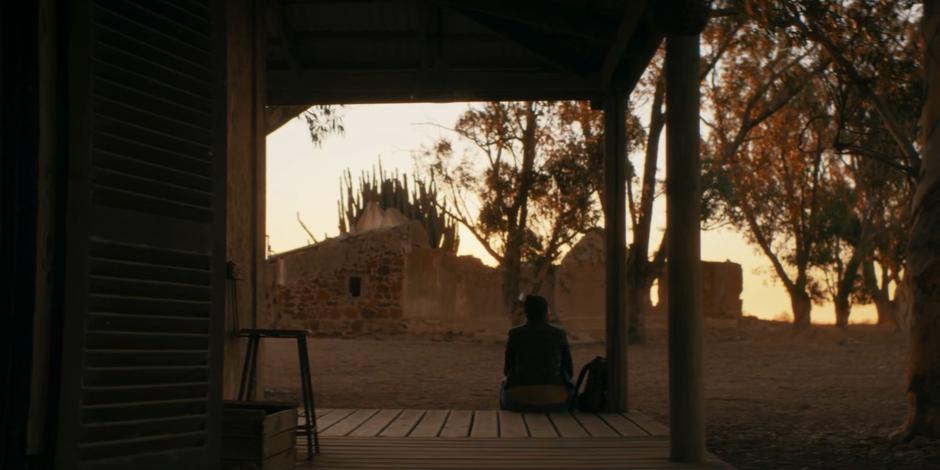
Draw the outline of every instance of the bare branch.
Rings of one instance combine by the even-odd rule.
[[[498,262],[501,263],[503,258],[496,250],[492,248],[487,238],[478,231],[472,222],[465,217],[452,211],[437,201],[433,202],[443,213],[452,218],[467,228],[470,233],[474,236],[487,252],[491,256]]]
[[[905,137],[906,135],[893,112],[869,84],[869,80],[864,77],[854,65],[828,36],[814,27],[810,27],[797,20],[796,25],[812,40],[823,47],[828,52],[829,56],[847,76],[860,93],[868,99],[884,122],[886,128],[894,140],[899,149],[912,165],[919,165],[919,156],[911,140]]]
[[[296,211],[296,219],[302,228],[307,234],[311,242],[311,243],[315,244],[319,242],[317,240],[316,238],[304,223],[301,218],[298,211],[297,213]]]

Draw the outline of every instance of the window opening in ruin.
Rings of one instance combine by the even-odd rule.
[[[349,292],[352,297],[359,297],[361,294],[361,277],[355,276],[349,278]]]

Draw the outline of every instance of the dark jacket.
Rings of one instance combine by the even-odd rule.
[[[507,387],[523,385],[569,384],[573,373],[572,359],[565,330],[550,324],[546,321],[530,321],[525,324],[509,330],[505,353],[504,371]]]

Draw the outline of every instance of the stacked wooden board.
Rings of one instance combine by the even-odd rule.
[[[230,470],[253,469],[270,470],[293,469],[296,463],[295,435],[297,416],[297,404],[291,403],[236,401],[226,401],[224,405],[223,419],[222,446],[223,469]]]

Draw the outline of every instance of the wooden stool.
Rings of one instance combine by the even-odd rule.
[[[320,453],[316,420],[314,396],[308,357],[306,339],[310,334],[309,330],[255,329],[240,329],[237,334],[241,337],[247,337],[248,341],[239,389],[238,399],[243,401],[247,399],[256,382],[257,357],[260,338],[296,339],[297,343],[301,381],[301,389],[305,418],[305,424],[297,427],[305,432],[307,439],[308,460],[312,460],[314,455]]]

